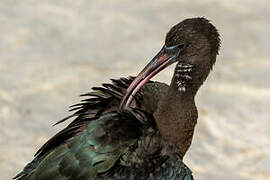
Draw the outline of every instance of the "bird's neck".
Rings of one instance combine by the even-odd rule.
[[[163,140],[172,151],[178,153],[182,158],[191,144],[194,129],[197,119],[197,111],[194,100],[194,97],[197,91],[198,90],[190,90],[191,87],[187,86],[185,91],[180,91],[177,82],[180,79],[177,79],[176,71],[171,82],[170,87],[166,95],[161,99],[159,103],[156,111],[154,114],[157,126],[161,134]]]

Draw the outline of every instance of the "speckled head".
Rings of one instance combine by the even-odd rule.
[[[181,52],[174,60],[179,63],[176,65],[173,82],[178,86],[179,91],[186,92],[191,91],[195,93],[205,80],[216,61],[216,57],[218,54],[220,46],[220,36],[216,28],[211,24],[209,20],[201,17],[195,18],[187,19],[179,23],[172,27],[170,31],[166,34],[165,46],[170,47],[178,45],[183,44],[185,48]]]
[[[131,84],[128,89],[126,94],[122,100],[120,109],[122,109],[124,104],[126,108],[131,102],[133,97],[140,88],[159,72],[177,61],[177,64],[172,83],[178,86],[179,91],[186,92],[187,85],[191,89],[190,92],[196,92],[208,75],[214,64],[220,47],[220,37],[216,28],[205,18],[200,17],[196,18],[187,19],[173,26],[166,35],[165,44],[160,51],[146,66],[138,75]]]
[[[211,58],[211,62],[212,66],[215,63],[216,57],[219,51],[220,45],[220,36],[216,28],[212,25],[208,19],[201,17],[195,18],[186,19],[172,27],[166,36],[165,42],[165,46],[170,47],[181,44],[185,45],[185,50],[178,57],[178,61],[185,60],[184,57],[185,55],[192,56],[197,54],[211,56],[215,58]]]

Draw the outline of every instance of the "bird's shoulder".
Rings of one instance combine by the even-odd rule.
[[[68,126],[59,132],[45,143],[37,152],[33,161],[32,160],[16,178],[23,177],[30,174],[38,169],[51,163],[52,159],[60,154],[62,158],[65,156],[73,157],[76,147],[82,150],[85,145],[87,148],[87,152],[91,154],[91,158],[98,161],[93,163],[98,165],[98,171],[102,171],[115,163],[121,155],[128,151],[130,147],[137,143],[143,133],[142,126],[150,126],[153,121],[150,114],[139,109],[144,106],[139,103],[143,98],[143,92],[138,93],[135,98],[135,107],[130,110],[134,113],[122,112],[118,112],[118,108],[121,100],[127,88],[134,78],[130,77],[128,78],[112,79],[112,84],[106,83],[101,85],[103,87],[95,87],[88,93],[80,95],[86,98],[79,103],[72,106],[70,110],[75,112],[73,114],[56,123],[57,124],[61,123],[71,118],[75,118]],[[144,125],[139,121],[137,117],[146,118],[150,121],[144,121]],[[58,162],[59,164],[61,161],[66,162],[65,158]],[[106,155],[106,160],[103,159],[105,153]],[[152,82],[147,83],[152,85]],[[109,152],[114,152],[113,155]],[[135,113],[138,116],[134,116]]]

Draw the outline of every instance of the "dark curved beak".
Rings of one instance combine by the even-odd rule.
[[[158,73],[167,67],[175,62],[176,58],[179,54],[184,48],[184,44],[182,44],[174,46],[168,47],[167,48],[165,44],[162,49],[160,51],[144,68],[133,81],[128,88],[125,95],[122,100],[120,106],[120,110],[121,110],[128,107],[132,101],[133,98],[138,91],[153,77]]]

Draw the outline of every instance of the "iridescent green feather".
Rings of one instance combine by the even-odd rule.
[[[31,173],[30,173],[32,177],[39,177],[39,179],[50,179],[54,177],[66,177],[70,179],[76,179],[79,177],[85,177],[87,174],[87,179],[92,179],[99,173],[104,173],[111,169],[120,157],[127,152],[129,147],[135,143],[141,134],[140,129],[134,128],[133,135],[137,133],[137,136],[120,138],[112,141],[112,137],[118,134],[123,136],[125,126],[133,126],[138,127],[138,123],[132,119],[119,118],[119,114],[111,113],[101,117],[98,119],[90,122],[87,129],[79,135],[71,139],[63,145],[59,146],[49,153]],[[124,129],[120,134],[114,130],[115,126],[112,126],[110,130],[105,127],[116,121],[119,121],[118,125],[123,125],[117,128]]]
[[[132,78],[122,78],[118,80],[112,80],[113,84],[103,84],[103,87],[92,88],[94,90],[81,96],[91,97],[84,100],[80,103],[72,107],[75,113],[60,121],[57,124],[67,120],[72,117],[76,117],[67,127],[58,133],[41,147],[33,161],[28,164],[15,178],[19,180],[45,180],[49,179],[62,180],[72,180],[127,179],[149,179],[162,180],[168,179],[189,180],[193,179],[191,172],[185,164],[173,156],[170,158],[166,155],[159,154],[160,147],[155,144],[160,144],[159,136],[152,142],[146,146],[141,146],[139,142],[146,142],[150,139],[147,134],[148,128],[153,129],[154,134],[158,134],[156,127],[150,113],[154,111],[156,104],[149,104],[149,99],[153,98],[156,103],[168,86],[161,83],[155,83],[149,82],[142,90],[148,91],[150,89],[156,88],[154,95],[147,93],[139,92],[134,99],[141,103],[136,105],[133,114],[125,112],[117,112],[120,101],[126,89],[132,81]],[[141,113],[142,117],[147,118],[143,122],[137,119],[136,113]],[[149,109],[147,113],[139,109]],[[137,157],[143,157],[137,162]]]

